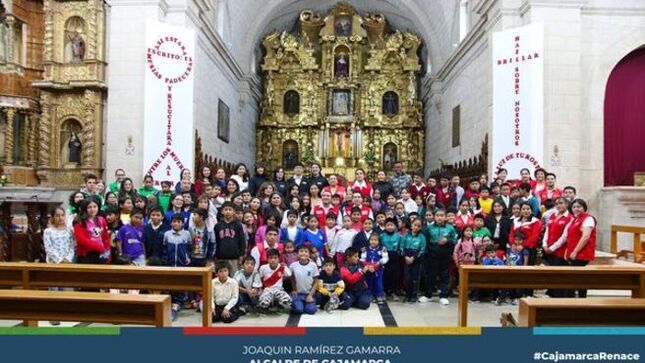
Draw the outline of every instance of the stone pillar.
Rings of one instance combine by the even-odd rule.
[[[6,118],[7,125],[6,129],[5,142],[5,165],[12,165],[14,162],[13,158],[14,144],[14,124],[15,108],[6,108],[2,111],[4,111]]]
[[[38,164],[40,168],[44,168],[49,167],[50,163],[50,130],[50,96],[48,92],[41,92],[41,119],[39,125],[39,137]]]

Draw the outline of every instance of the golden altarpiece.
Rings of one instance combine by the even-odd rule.
[[[42,185],[69,186],[82,185],[84,174],[91,173],[100,175],[103,116],[103,100],[107,89],[105,83],[105,21],[104,2],[100,0],[83,0],[79,1],[59,0],[44,0],[45,23],[44,38],[44,79],[32,82],[33,86],[40,89],[40,115],[37,142],[34,146],[37,150],[37,174]]]
[[[422,104],[418,96],[418,79],[421,68],[418,52],[421,42],[419,37],[410,32],[390,31],[385,17],[380,14],[357,14],[352,7],[341,3],[332,9],[325,18],[306,9],[300,13],[297,33],[271,32],[262,41],[265,53],[262,65],[264,87],[261,118],[257,130],[257,160],[266,163],[272,170],[280,165],[289,169],[297,162],[322,164],[324,172],[333,172],[353,178],[353,171],[360,166],[371,174],[380,169],[390,170],[395,160],[405,160],[408,171],[422,168],[424,157],[424,130],[422,118]]]

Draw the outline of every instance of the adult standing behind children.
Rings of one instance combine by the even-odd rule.
[[[246,249],[246,244],[243,227],[241,223],[235,219],[235,211],[232,202],[225,202],[222,206],[222,219],[219,220],[214,229],[216,242],[215,252],[215,256],[218,262],[222,262],[227,264],[229,272],[233,274],[238,270],[238,266],[241,265]]]
[[[587,213],[587,205],[585,201],[581,199],[576,199],[572,202],[571,207],[574,217],[567,230],[567,244],[565,258],[571,266],[582,267],[586,266],[589,262],[593,261],[595,257],[596,235],[597,223],[595,218]],[[578,297],[585,298],[587,295],[587,290],[578,290]],[[573,291],[569,291],[569,297],[574,297]]]

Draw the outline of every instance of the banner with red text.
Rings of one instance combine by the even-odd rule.
[[[194,72],[195,36],[194,30],[155,21],[148,21],[146,25],[145,51],[144,160],[144,174],[152,174],[157,187],[161,181],[167,180],[177,182],[182,169],[193,170],[194,160],[193,95]]]
[[[493,33],[493,123],[492,146],[492,174],[496,175],[498,168],[508,169],[508,179],[519,179],[521,168],[527,168],[532,172],[543,164],[543,98],[544,90],[543,67],[543,23],[534,23],[529,25]]]

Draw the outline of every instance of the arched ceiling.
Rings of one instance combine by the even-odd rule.
[[[231,33],[227,40],[231,44],[232,52],[245,72],[251,70],[253,62],[260,62],[257,56],[262,37],[273,30],[292,30],[301,11],[305,9],[311,9],[324,16],[339,1],[316,0],[227,0],[228,12],[231,16]],[[435,0],[346,0],[345,2],[352,6],[360,13],[375,12],[384,14],[393,29],[413,31],[423,39],[424,45],[422,59],[426,59],[435,72],[452,51],[453,25],[459,1]]]

